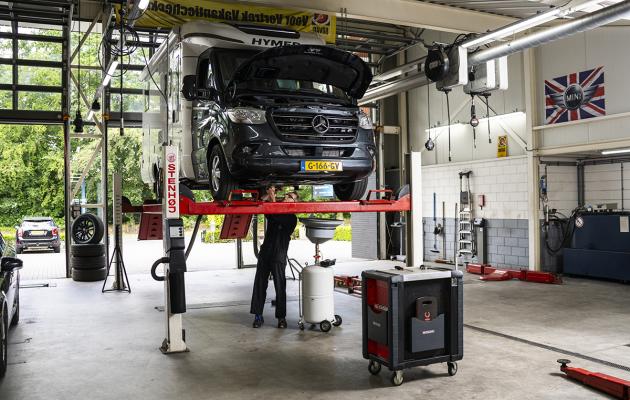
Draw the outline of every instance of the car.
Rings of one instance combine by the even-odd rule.
[[[19,226],[16,226],[16,239],[15,250],[18,255],[27,250],[43,250],[52,249],[55,253],[59,253],[61,244],[59,233],[59,228],[51,217],[25,217]]]
[[[376,149],[372,121],[358,103],[372,81],[371,69],[359,56],[324,44],[316,35],[280,29],[198,22],[190,22],[174,30],[150,60],[141,77],[150,86],[161,90],[145,90],[147,110],[143,115],[143,144],[142,173],[143,181],[152,185],[159,199],[163,190],[164,161],[162,145],[169,143],[180,148],[180,182],[190,189],[209,189],[214,200],[226,200],[235,189],[259,189],[268,185],[291,186],[333,184],[335,196],[341,200],[357,200],[363,198],[370,176],[375,169]],[[158,91],[164,99],[154,99]]]
[[[0,379],[4,376],[6,372],[8,361],[8,338],[9,328],[16,325],[19,321],[19,296],[20,278],[19,271],[22,267],[22,260],[15,258],[15,250],[6,241],[0,233]]]

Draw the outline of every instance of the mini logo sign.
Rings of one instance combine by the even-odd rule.
[[[566,90],[563,95],[565,104],[567,109],[571,110],[575,110],[579,108],[583,104],[584,96],[584,92],[582,88],[579,84],[571,84]]]
[[[176,161],[176,155],[173,153],[171,153],[167,155],[167,158],[170,163],[171,161],[171,163]]]
[[[329,129],[330,128],[330,124],[327,118],[321,115],[316,115],[312,120],[312,126],[316,133],[320,135],[322,135],[326,133]]]

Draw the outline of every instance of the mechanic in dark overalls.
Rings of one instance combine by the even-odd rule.
[[[270,273],[273,278],[276,295],[276,308],[275,315],[278,320],[278,328],[287,328],[286,315],[286,280],[285,271],[287,259],[287,253],[292,234],[297,224],[297,216],[290,214],[266,214],[267,226],[263,242],[259,252],[250,312],[255,315],[253,327],[258,329],[264,323],[263,310],[266,299],[266,294]],[[288,192],[281,201],[288,202],[295,202],[299,199],[297,192]],[[273,186],[267,189],[267,201],[276,201],[275,189]]]

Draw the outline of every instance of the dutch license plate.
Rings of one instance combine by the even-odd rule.
[[[342,162],[338,161],[312,161],[306,160],[301,162],[301,171],[343,171]]]
[[[36,230],[34,231],[30,231],[30,235],[33,236],[42,236],[46,235],[46,231],[40,230]]]

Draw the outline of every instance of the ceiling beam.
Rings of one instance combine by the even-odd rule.
[[[499,28],[515,21],[514,18],[434,4],[422,1],[414,0],[321,0],[315,2],[311,0],[250,0],[249,3],[255,3],[272,6],[333,13],[339,16],[364,20],[457,33],[466,33],[471,32],[480,33]]]

